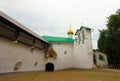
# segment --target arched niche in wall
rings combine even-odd
[[[97,63],[97,58],[95,54],[93,54],[93,61],[96,66]]]
[[[36,62],[35,61],[34,66],[37,66],[38,64],[38,62]]]
[[[46,63],[45,67],[45,71],[52,72],[54,71],[54,64],[50,62]]]
[[[14,71],[17,71],[21,69],[22,63],[21,61],[20,61],[16,63],[14,69]]]

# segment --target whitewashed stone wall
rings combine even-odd
[[[1,36],[0,39],[0,73],[14,72],[25,71],[38,71],[43,70],[45,69],[44,58],[44,51],[40,50],[36,48],[33,52],[32,54],[31,49],[31,47],[20,43],[19,42],[17,43],[14,42],[3,38]],[[22,63],[20,67],[17,71],[14,71],[14,70],[16,63],[17,63],[20,62]],[[36,66],[33,64],[37,63],[37,65]]]
[[[96,58],[96,65],[102,67],[104,67],[108,65],[107,55],[103,54],[105,53],[98,52],[93,53],[95,54]],[[99,58],[99,54],[100,55],[104,58],[104,60],[100,60]]]
[[[52,46],[54,50],[55,50],[57,54],[57,58],[55,59],[51,58],[47,59],[45,59],[44,55],[44,51],[36,48],[35,49],[32,53],[31,51],[31,47],[20,43],[19,42],[17,43],[14,42],[1,37],[0,38],[0,73],[16,72],[23,71],[43,71],[45,70],[45,66],[48,62],[52,62],[54,64],[55,70],[58,70],[70,68],[78,68],[89,69],[93,67],[93,57],[92,44],[91,35],[91,31],[85,29],[81,29],[85,34],[85,39],[83,44],[82,41],[82,35],[81,31],[78,31],[78,33],[80,33],[81,40],[79,45],[77,40],[73,43],[52,43]],[[21,62],[21,65],[17,71],[14,70],[16,63],[19,63],[17,62]],[[37,63],[37,65],[34,64]]]
[[[76,37],[76,41],[74,43],[74,62],[75,60],[74,64],[74,68],[78,68],[89,69],[93,67],[93,54],[92,47],[93,49],[92,45],[91,32],[90,30],[87,30],[83,28],[77,32]],[[82,42],[83,38],[82,35],[83,37],[82,32],[83,30],[84,32],[85,38],[84,43]],[[80,41],[79,39],[78,35],[79,37],[78,33],[80,33]]]
[[[51,58],[47,59],[46,60],[46,64],[48,62],[52,62],[54,64],[55,68],[55,70],[65,69],[70,68],[72,68],[73,62],[73,43],[52,43],[53,48],[56,52],[57,54],[57,58],[55,60]]]

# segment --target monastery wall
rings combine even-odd
[[[74,49],[74,68],[79,68],[88,69],[92,68],[93,62],[93,58],[92,60],[93,57],[91,53],[90,55],[87,49],[86,51],[86,46],[84,45],[78,45],[80,46],[75,46]],[[79,48],[81,49],[78,49]]]
[[[32,53],[31,48],[32,47],[19,43],[20,42],[16,43],[15,42],[2,38],[1,36],[0,39],[0,73],[16,72],[27,71],[36,71],[43,70],[45,69],[44,58],[44,51],[40,50],[36,48],[35,48]]]
[[[59,43],[52,43],[52,46],[54,50],[57,54],[57,58],[56,59],[50,58],[46,59],[44,56],[44,51],[37,48],[35,48],[32,52],[31,47],[31,46],[26,45],[19,42],[16,43],[13,41],[0,37],[0,73],[16,72],[29,71],[44,71],[46,67],[46,64],[50,62],[54,64],[54,70],[58,70],[72,68],[78,68],[89,69],[93,67],[93,57],[92,44],[91,35],[91,31],[84,30],[85,36],[84,43],[83,40],[81,31],[78,31],[79,34],[80,32],[80,41],[76,40],[74,44],[72,43],[65,43],[67,42]]]
[[[107,55],[103,54],[105,53],[99,52],[95,52],[96,60],[96,65],[102,67],[103,67],[108,65]],[[100,60],[100,54],[103,58],[103,59]]]
[[[51,62],[54,64],[55,68],[55,70],[59,70],[63,69],[72,68],[74,62],[73,61],[73,43],[52,43],[53,47],[53,48],[56,52],[57,54],[57,58],[55,59],[52,58],[46,59],[45,60],[46,63]]]

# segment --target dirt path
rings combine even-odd
[[[4,75],[0,76],[0,81],[120,81],[120,73],[118,72],[114,72],[105,70],[97,69],[87,70],[73,69],[69,69],[67,70],[58,71],[50,72],[37,72],[23,73],[8,75]]]
[[[120,70],[116,69],[102,69],[105,70],[115,72],[119,72],[120,74]]]

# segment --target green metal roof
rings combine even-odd
[[[42,36],[43,39],[49,42],[66,42],[70,43],[74,42],[74,39],[70,38],[60,37],[48,36]]]
[[[83,26],[80,27],[82,28],[78,29],[77,30],[75,34],[76,35],[78,31],[82,29],[83,28],[88,29],[86,30],[91,30],[91,28]]]

